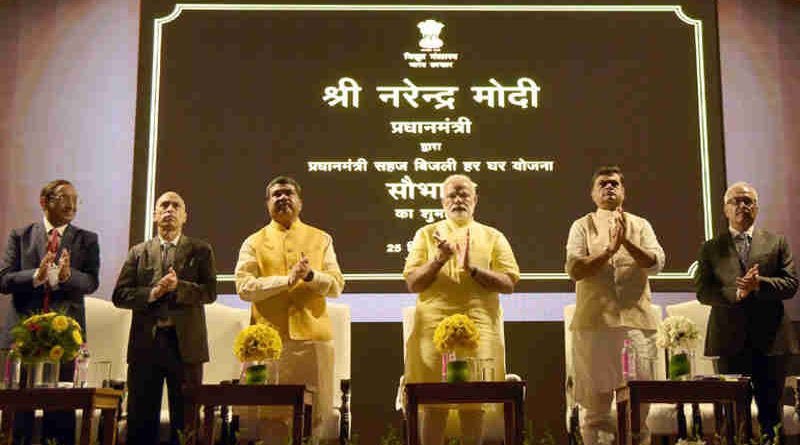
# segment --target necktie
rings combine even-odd
[[[174,246],[172,243],[163,243],[162,246],[162,271],[164,274],[168,273],[170,267],[172,267],[174,260],[174,252],[173,254]]]
[[[750,236],[746,233],[739,233],[735,238],[735,242],[738,254],[742,264],[746,266],[749,257],[750,245]]]
[[[174,244],[168,242],[161,245],[162,251],[162,275],[166,275],[173,264],[174,260]],[[169,300],[170,296],[166,295],[162,299],[157,312],[157,317],[160,322],[168,321],[169,313]]]
[[[47,252],[56,254],[58,250],[60,234],[55,228],[50,230],[50,235],[48,239]],[[45,313],[49,312],[49,302],[51,295],[51,286],[49,280],[45,280],[45,290],[43,300],[43,312]]]
[[[47,251],[49,252],[56,253],[58,249],[59,245],[59,241],[60,235],[57,229],[53,228],[55,229],[51,229],[49,238],[47,246]]]

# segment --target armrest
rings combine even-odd
[[[339,435],[340,443],[349,443],[351,436],[351,431],[350,396],[351,383],[349,379],[342,379],[340,382],[340,387],[342,395],[341,406],[339,409],[340,415],[340,422]]]
[[[405,414],[405,393],[404,389],[405,385],[405,380],[404,375],[401,376],[398,383],[398,387],[396,396],[395,407],[396,411],[399,411]]]
[[[796,412],[800,412],[800,388],[798,388],[798,384],[800,384],[800,376],[791,375],[793,376],[787,376],[785,380],[784,391],[782,402],[783,405],[787,405],[794,406]]]

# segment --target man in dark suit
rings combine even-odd
[[[127,444],[157,445],[163,382],[167,382],[170,417],[171,443],[178,444],[178,431],[183,430],[185,412],[183,392],[183,385],[199,385],[202,380],[202,367],[209,359],[204,305],[216,301],[216,279],[213,251],[208,243],[182,235],[182,229],[187,219],[186,205],[176,192],[166,192],[157,199],[154,215],[158,236],[137,245],[131,249],[121,270],[113,295],[115,306],[134,310],[128,346],[128,411]]]
[[[40,193],[40,205],[44,214],[43,220],[12,231],[9,237],[0,268],[0,293],[12,293],[13,308],[21,320],[34,313],[48,311],[57,311],[74,318],[85,332],[85,319],[84,296],[95,291],[98,286],[99,260],[98,234],[70,225],[77,211],[78,195],[74,186],[67,180],[59,179],[50,182],[43,187]],[[75,420],[74,412],[46,412],[43,421],[43,439],[54,439],[60,444],[74,444]],[[19,413],[15,429],[15,443],[30,443],[33,413]],[[60,381],[72,381],[74,369],[72,362],[66,362],[61,365]]]
[[[717,372],[745,374],[751,376],[762,434],[773,437],[782,419],[781,399],[786,371],[787,355],[798,353],[798,347],[790,321],[785,315],[783,301],[793,297],[799,286],[789,246],[785,237],[753,227],[758,211],[758,194],[750,184],[739,182],[729,187],[724,196],[724,212],[729,224],[729,229],[703,245],[695,278],[698,301],[712,307],[707,331],[705,356],[719,356]]]

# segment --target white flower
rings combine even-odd
[[[689,349],[693,347],[696,340],[699,338],[700,334],[696,325],[686,317],[682,316],[670,316],[663,320],[658,327],[656,338],[657,345],[662,348],[673,349],[680,348]]]
[[[597,431],[597,443],[600,445],[612,445],[616,443],[616,439],[615,434],[600,430],[601,431]]]
[[[686,439],[682,438],[677,441],[675,445],[706,445],[706,442],[703,440],[698,438]]]

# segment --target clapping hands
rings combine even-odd
[[[443,264],[451,258],[455,254],[457,258],[458,265],[461,270],[469,270],[470,264],[469,256],[470,236],[469,230],[467,230],[465,243],[463,247],[460,244],[449,241],[445,238],[442,238],[438,231],[435,231],[433,235],[437,245],[437,253],[435,261],[441,264]]]
[[[55,287],[58,283],[62,283],[70,279],[71,275],[70,257],[70,253],[68,249],[64,248],[57,263],[55,260],[57,252],[48,251],[42,259],[38,268],[35,276],[47,281],[51,286]]]
[[[736,278],[737,292],[737,301],[741,301],[758,288],[759,275],[758,264],[755,264],[746,272],[744,276]]]
[[[300,280],[307,276],[310,270],[310,263],[308,257],[301,251],[301,257],[299,261],[294,265],[290,271],[289,276],[289,281],[288,283],[290,287]]]
[[[167,274],[162,277],[156,284],[151,291],[151,294],[154,299],[160,298],[170,292],[176,290],[178,281],[176,271],[171,267],[170,267]]]
[[[61,284],[66,281],[71,277],[70,254],[69,249],[63,248],[59,261],[59,268],[58,280]]]

